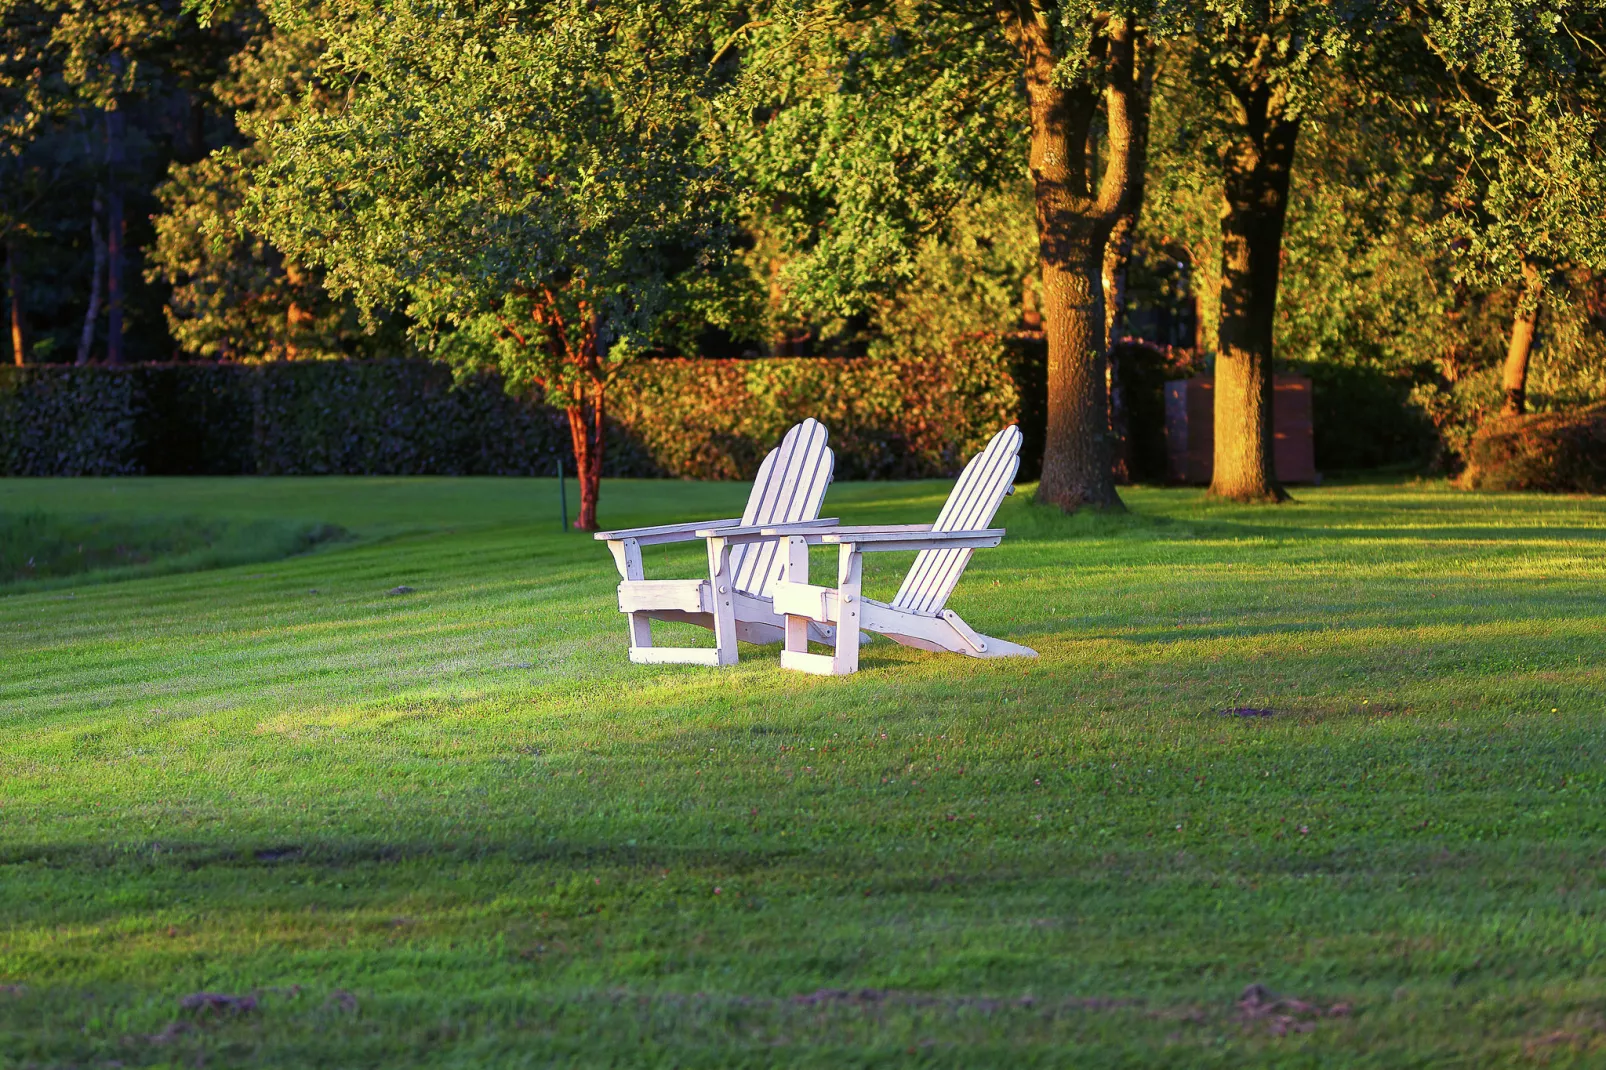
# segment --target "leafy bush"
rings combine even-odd
[[[1484,426],[1472,439],[1467,450],[1468,465],[1460,480],[1467,489],[1606,493],[1606,404],[1581,411],[1497,418]]]
[[[1439,435],[1429,414],[1413,401],[1413,382],[1407,377],[1373,364],[1314,361],[1288,363],[1288,371],[1311,378],[1315,460],[1320,471],[1365,469],[1393,465],[1426,466],[1439,448]]]

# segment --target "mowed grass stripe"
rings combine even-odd
[[[1036,662],[972,662],[873,643],[857,677],[824,681],[779,671],[771,651],[748,649],[735,670],[628,666],[606,551],[555,527],[551,480],[119,480],[0,483],[0,506],[158,516],[302,517],[350,529],[352,543],[260,565],[0,599],[0,985],[0,1063],[473,1064],[857,1065],[918,1059],[933,1065],[1587,1065],[1601,1047],[1604,775],[1606,507],[1592,500],[1458,494],[1432,484],[1306,488],[1288,509],[1209,505],[1197,492],[1133,488],[1131,516],[1067,518],[1009,499],[1005,546],[978,555],[952,602],[977,627],[1039,648]],[[604,525],[735,515],[744,487],[615,482],[604,487]],[[849,522],[930,520],[948,488],[931,483],[833,486],[825,510]],[[1319,1007],[1279,1037],[1233,1003],[1251,980]],[[259,993],[259,1008],[239,1016],[187,1017],[177,998],[201,990]],[[651,553],[648,570],[698,571],[700,547]],[[866,574],[888,596],[908,561],[890,554]],[[1266,719],[1222,715],[1237,706],[1275,709]]]

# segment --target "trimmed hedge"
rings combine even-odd
[[[133,447],[140,409],[134,376],[14,368],[0,368],[0,473],[7,475],[119,475],[144,471]]]
[[[0,474],[34,476],[145,474],[549,474],[568,441],[566,425],[550,410],[508,398],[497,378],[484,375],[456,385],[446,367],[417,361],[249,365],[195,363],[112,367],[33,366],[0,370]]]
[[[1530,490],[1556,492],[1606,493],[1606,404],[1581,411],[1496,418],[1475,433],[1467,450],[1467,466],[1459,482],[1468,489],[1497,490]]]
[[[43,365],[0,368],[0,474],[18,476],[157,474],[379,474],[550,475],[559,459],[574,471],[567,425],[561,413],[537,401],[510,398],[494,373],[454,380],[449,368],[426,361],[241,364],[192,363],[112,367]],[[839,479],[908,478],[951,474],[1020,408],[1012,370],[1021,360],[981,340],[941,361],[883,359],[645,360],[629,364],[611,388],[605,475],[744,480],[791,424],[813,415],[830,427]]]
[[[978,344],[975,352],[960,352],[943,362],[890,358],[729,360],[679,359],[641,361],[626,368],[610,403],[619,434],[634,444],[659,474],[700,479],[751,479],[764,455],[794,423],[812,415],[828,427],[839,479],[901,479],[953,474],[1002,426],[1016,419],[1017,393],[1002,352]]]

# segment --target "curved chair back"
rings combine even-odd
[[[744,526],[790,523],[817,519],[834,469],[834,454],[827,446],[828,430],[811,417],[790,429],[779,446],[766,456],[756,477],[742,520]],[[730,566],[736,588],[747,593],[768,597],[784,569],[784,556],[779,553],[779,539],[735,546],[731,551]]]
[[[933,526],[934,531],[962,531],[983,529],[990,525],[1004,497],[1012,491],[1013,480],[1018,468],[1022,436],[1018,426],[1011,425],[994,435],[986,447],[966,465]],[[931,615],[939,613],[965,570],[973,551],[969,548],[923,549],[917,556],[892,604],[894,608]]]

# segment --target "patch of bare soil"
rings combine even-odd
[[[218,993],[198,992],[183,997],[179,1002],[182,1009],[215,1012],[245,1013],[256,1010],[258,1006],[258,997],[254,994],[236,996]]]
[[[1123,1009],[1138,1006],[1137,1001],[1110,999],[1099,997],[1044,1003],[1029,995],[1011,999],[979,996],[941,996],[873,988],[845,989],[823,988],[793,996],[790,1002],[804,1006],[866,1007],[884,1004],[912,1007],[941,1007],[947,1009],[977,1009],[989,1012],[1005,1008],[1088,1010],[1094,1011]]]
[[[1276,995],[1259,983],[1252,983],[1243,990],[1236,1004],[1238,1020],[1246,1024],[1264,1025],[1269,1035],[1276,1036],[1313,1031],[1321,1019],[1348,1017],[1352,1012],[1351,1005],[1341,1002],[1325,1006],[1291,997]]]

